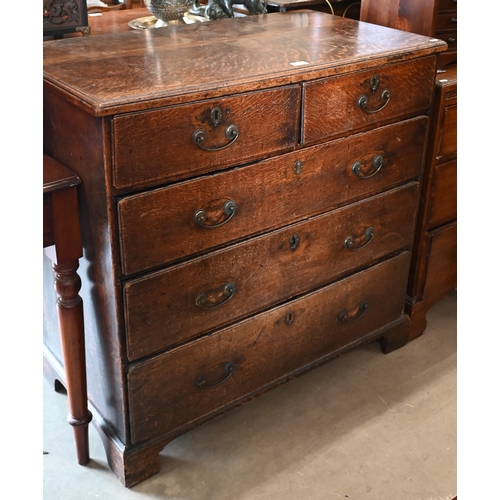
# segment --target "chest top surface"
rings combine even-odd
[[[392,61],[410,59],[446,50],[446,44],[439,40],[313,11],[296,11],[221,20],[214,22],[175,26],[150,30],[143,30],[44,42],[44,82],[55,90],[96,116],[153,108],[213,96],[259,89],[299,82],[370,67]]]

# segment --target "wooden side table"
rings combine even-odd
[[[69,405],[68,422],[73,426],[76,446],[78,463],[85,466],[89,461],[88,425],[93,416],[88,409],[86,371],[83,306],[79,291],[82,283],[77,272],[79,264],[78,260],[83,254],[79,219],[77,187],[80,183],[80,177],[44,153],[43,160],[43,245],[46,255],[51,259],[55,278],[54,284],[57,296],[57,307]]]

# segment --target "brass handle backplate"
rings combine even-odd
[[[381,97],[384,102],[380,107],[371,109],[368,108],[368,98],[366,94],[362,94],[358,99],[357,103],[360,108],[365,112],[369,114],[373,114],[378,112],[385,108],[389,102],[391,97],[391,92],[387,88],[382,91]],[[370,81],[370,87],[373,94],[380,84],[378,78],[375,74]]]

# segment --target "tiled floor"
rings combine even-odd
[[[457,493],[457,426],[457,353],[456,292],[452,291],[428,313],[428,327],[423,336],[391,354],[383,355],[377,342],[351,352],[173,441],[160,454],[161,469],[159,474],[130,489],[125,488],[108,468],[102,444],[94,427],[90,428],[90,464],[84,467],[76,463],[72,431],[66,422],[67,400],[66,395],[57,393],[44,380],[44,447],[43,498],[47,500],[134,499],[209,500],[323,500],[339,498],[353,500],[449,500]]]

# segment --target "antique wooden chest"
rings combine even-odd
[[[80,191],[84,253],[80,268],[85,316],[89,402],[113,471],[128,487],[158,472],[158,454],[173,438],[291,378],[363,343],[380,339],[386,352],[406,344],[410,325],[404,307],[437,56],[447,45],[439,40],[312,11],[294,11],[173,27],[48,42],[44,46],[44,151],[77,173],[83,182]],[[47,375],[64,380],[55,314],[46,306],[44,340]],[[46,266],[44,300],[54,303],[50,265]]]

